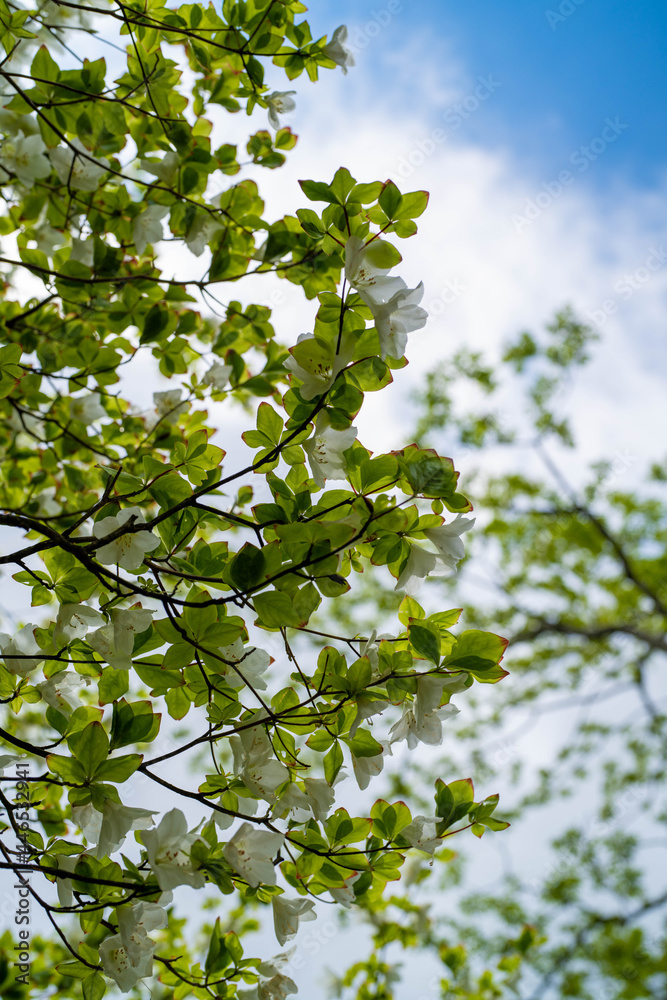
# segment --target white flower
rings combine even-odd
[[[109,856],[121,847],[128,833],[135,830],[144,830],[153,823],[152,817],[155,811],[125,806],[111,799],[105,799],[102,813],[95,809],[91,803],[81,806],[72,806],[72,820],[81,828],[90,845],[97,845],[87,851],[100,859]]]
[[[406,564],[399,576],[394,590],[404,590],[407,595],[414,597],[419,591],[425,578],[429,575],[442,576],[450,575],[450,569],[439,556],[413,543],[410,548],[410,553]]]
[[[384,640],[390,640],[394,638],[390,633],[381,633],[379,636],[374,628],[369,638],[363,642],[360,648],[360,657],[367,657],[372,667],[373,676],[376,676],[379,666],[379,649],[380,643]]]
[[[47,680],[36,685],[37,689],[41,694],[45,702],[67,718],[80,703],[78,692],[83,683],[90,684],[90,678],[82,676],[73,671],[62,670]]]
[[[370,306],[386,301],[399,291],[405,288],[405,283],[400,277],[387,277],[390,267],[380,266],[380,262],[384,257],[386,244],[378,240],[365,244],[360,237],[353,235],[347,240],[345,250],[345,274],[348,281]]]
[[[90,158],[91,154],[77,138],[69,141],[68,147],[60,146],[54,149],[49,150],[48,154],[62,184],[67,184],[70,188],[83,191],[96,191],[100,183],[101,178],[107,173],[108,167],[100,161],[95,161]]]
[[[383,749],[381,753],[372,757],[357,757],[351,754],[354,774],[358,785],[361,790],[365,790],[373,777],[379,775],[383,769],[385,756],[392,755],[391,745],[383,741],[381,743]]]
[[[440,675],[430,675],[418,678],[417,693],[413,703],[406,703],[401,720],[392,727],[390,734],[392,742],[407,740],[408,749],[415,749],[420,742],[429,745],[440,745],[443,737],[442,722],[459,713],[457,708],[452,703],[439,708],[443,690],[447,683],[448,677]]]
[[[248,763],[259,763],[269,760],[273,755],[273,748],[270,740],[264,728],[260,725],[256,725],[244,729],[230,737],[230,744],[233,750],[235,771],[239,771]]]
[[[434,544],[443,562],[455,571],[458,563],[465,555],[464,545],[460,535],[471,529],[475,523],[475,518],[464,518],[459,514],[453,521],[436,528],[426,529],[423,534]]]
[[[12,95],[5,95],[5,103],[0,102],[0,131],[15,136],[20,130],[26,135],[32,135],[39,134],[39,126],[38,121],[25,114],[20,114],[6,107],[12,101]]]
[[[257,971],[259,975],[266,979],[270,979],[279,974],[283,973],[288,966],[295,951],[294,946],[287,951],[281,953],[261,962],[257,966]]]
[[[90,803],[80,806],[72,806],[72,819],[75,824],[80,827],[87,841],[92,845],[97,844],[100,833],[102,821],[102,812],[99,811]]]
[[[70,399],[70,415],[73,419],[86,424],[90,424],[99,419],[107,416],[106,411],[102,405],[98,393],[90,393],[82,397]]]
[[[6,668],[13,674],[25,677],[41,663],[40,656],[41,650],[35,639],[34,633],[35,625],[28,624],[19,630],[13,638],[7,634],[0,632],[0,649]]]
[[[24,759],[20,756],[8,754],[2,754],[0,757],[0,776],[4,776],[4,769],[7,767],[12,766]]]
[[[350,727],[350,736],[354,737],[359,726],[362,722],[375,716],[382,713],[388,706],[390,702],[364,697],[357,697],[357,714]]]
[[[331,428],[328,416],[321,411],[317,417],[314,434],[303,446],[308,456],[313,478],[319,487],[324,487],[326,479],[345,479],[346,473],[346,467],[343,452],[352,446],[357,436],[357,428],[352,426],[343,431],[338,431]]]
[[[26,187],[30,188],[35,180],[48,176],[51,171],[51,167],[45,155],[46,147],[40,135],[31,135],[27,137],[20,130],[14,138],[4,138],[0,145],[0,165],[6,169],[0,172],[0,181],[5,182],[9,178],[1,176],[7,171],[15,175]]]
[[[63,232],[52,227],[48,222],[45,222],[33,230],[33,237],[37,248],[51,258],[56,249],[66,245],[66,237]]]
[[[146,828],[153,825],[153,816],[156,811],[133,807],[127,807],[110,799],[106,799],[103,807],[101,827],[95,852],[98,859],[106,857],[121,847],[128,833],[137,830],[146,831]]]
[[[205,385],[211,385],[216,391],[223,391],[227,385],[230,376],[233,370],[232,365],[224,365],[215,361],[204,375],[201,383]]]
[[[96,550],[95,555],[98,561],[106,565],[115,564],[126,570],[137,570],[144,561],[145,554],[159,546],[160,540],[149,528],[119,536]],[[105,517],[93,524],[94,538],[103,539],[130,522],[134,525],[146,523],[143,512],[138,506],[121,509],[118,514]]]
[[[247,684],[256,690],[267,690],[267,684],[263,674],[274,659],[265,651],[258,648],[244,646],[243,641],[239,639],[230,645],[219,649],[219,655],[231,665],[220,663],[220,667],[224,669],[225,678],[229,686],[237,691]]]
[[[164,234],[162,220],[170,211],[169,207],[157,204],[149,204],[133,221],[133,240],[138,254],[143,255],[147,246],[163,240]]]
[[[54,633],[54,638],[62,638],[68,642],[72,640],[84,637],[89,629],[105,623],[105,618],[100,612],[84,604],[76,604],[70,603],[61,605],[58,612]]]
[[[442,843],[440,838],[436,836],[436,823],[434,819],[430,819],[423,816],[418,816],[413,819],[412,823],[401,831],[401,835],[409,842],[411,846],[432,855],[435,851]]]
[[[234,769],[249,790],[269,802],[275,801],[275,790],[290,779],[289,769],[274,758],[272,745],[263,727],[257,726],[243,730],[240,734],[230,736],[230,743],[234,757]]]
[[[91,238],[84,240],[72,236],[72,244],[70,252],[70,260],[79,262],[88,267],[92,268],[94,263],[94,240]]]
[[[398,360],[404,356],[408,334],[424,327],[428,318],[428,313],[418,305],[424,294],[423,282],[414,289],[402,288],[396,291],[386,303],[371,306],[380,342],[382,360],[389,356]]]
[[[186,412],[189,407],[189,401],[185,401],[181,402],[181,389],[175,389],[162,392],[153,393],[153,399],[158,416],[158,422],[165,421],[168,423],[175,423],[178,419],[181,413]]]
[[[168,916],[166,911],[160,904],[141,901],[133,904],[129,908],[126,904],[117,909],[119,931],[123,946],[127,954],[134,963],[138,963],[144,954],[152,953],[156,944],[148,936],[148,932],[166,927],[168,923]]]
[[[273,806],[272,817],[278,816],[282,818],[289,814],[289,818],[301,823],[310,819],[312,813],[310,800],[294,780],[286,785]]]
[[[201,256],[215,233],[223,227],[212,215],[199,212],[195,217],[184,238],[186,244],[191,252],[196,256]]]
[[[258,1000],[284,1000],[288,995],[298,993],[298,988],[292,979],[282,974],[278,974],[266,982],[261,981],[258,988]]]
[[[441,576],[448,576],[456,572],[457,564],[466,555],[460,535],[474,526],[475,519],[463,518],[458,515],[451,523],[436,528],[424,530],[424,535],[437,547],[437,554],[424,549],[416,544],[412,544],[408,560],[399,577],[394,590],[404,590],[406,594],[414,597],[420,589],[424,580],[428,575]]]
[[[263,95],[264,100],[267,101],[269,122],[276,131],[281,127],[278,115],[292,112],[295,108],[296,104],[292,97],[297,91],[279,92],[274,91],[270,94]]]
[[[314,910],[314,904],[313,900],[301,898],[289,899],[284,896],[274,896],[272,902],[274,926],[277,939],[281,946],[297,935],[300,920],[305,922],[315,920],[317,916]]]
[[[306,401],[329,390],[339,372],[347,366],[353,355],[353,345],[347,341],[338,355],[334,354],[333,346],[315,338],[314,334],[302,334],[298,338],[296,347],[290,349],[291,356],[284,363],[291,373],[303,383],[299,388],[300,394]]]
[[[6,426],[17,432],[17,447],[29,447],[33,444],[32,437],[35,437],[43,442],[44,438],[40,435],[43,429],[41,418],[41,414],[32,414],[21,408],[20,410],[12,409],[10,416],[6,420]]]
[[[152,974],[155,943],[147,934],[151,931],[166,927],[168,923],[168,917],[165,909],[160,904],[139,902],[130,906],[124,905],[117,909],[119,933],[108,938],[100,945],[100,955],[105,973],[113,978],[123,992],[129,992],[138,981]]]
[[[147,630],[151,623],[153,611],[140,608],[131,610],[114,609],[111,613],[111,622],[87,636],[87,643],[106,660],[114,669],[131,670],[135,636]]]
[[[113,979],[121,991],[127,993],[131,991],[138,981],[152,975],[153,967],[153,945],[141,952],[138,962],[133,961],[127,953],[123,945],[123,941],[120,933],[105,939],[99,946],[99,951],[102,967],[106,975]]]
[[[73,888],[71,879],[56,878],[56,884],[60,906],[65,907],[72,906],[73,902]],[[58,855],[56,858],[56,865],[59,870],[66,871],[72,874],[81,856],[72,856]]]
[[[140,165],[143,170],[155,176],[166,186],[171,186],[173,182],[180,165],[180,160],[176,152],[168,151],[161,161],[140,160]]]
[[[275,793],[278,788],[290,779],[290,773],[287,767],[274,759],[260,763],[247,763],[240,773],[241,779],[249,790],[271,803],[275,800]]]
[[[340,25],[334,32],[331,41],[324,47],[324,51],[327,57],[342,68],[344,74],[346,75],[348,67],[355,65],[355,60],[350,50],[346,48],[344,44],[347,40],[348,34],[348,28],[344,25]]]
[[[335,800],[335,793],[326,780],[314,778],[304,778],[305,790],[314,818],[320,822],[325,820]]]
[[[353,888],[354,883],[360,878],[362,873],[356,872],[350,872],[342,886],[330,888],[328,890],[333,899],[339,904],[349,908],[355,899],[355,894]]]
[[[202,838],[199,835],[187,832],[187,822],[183,813],[178,809],[173,809],[164,816],[156,830],[145,831],[142,835],[142,841],[147,850],[148,860],[162,890],[168,890],[180,885],[189,885],[195,888],[201,888],[205,883],[204,875],[195,869],[190,859],[189,851],[194,843]]]
[[[223,854],[233,869],[253,887],[257,887],[260,883],[276,885],[276,875],[272,859],[280,849],[284,841],[284,835],[254,828],[251,824],[243,823],[224,849]]]
[[[61,507],[59,503],[55,501],[56,487],[47,487],[34,498],[38,505],[38,516],[45,517],[49,517],[57,515],[61,512]]]

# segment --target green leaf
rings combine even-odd
[[[325,777],[329,785],[332,785],[342,766],[344,758],[340,744],[336,741],[324,758],[324,769]]]
[[[365,254],[370,264],[378,268],[392,268],[401,262],[402,256],[393,244],[380,240],[375,240],[367,245]]]
[[[373,833],[385,840],[391,840],[400,834],[400,832],[412,822],[412,817],[409,809],[405,803],[401,801],[390,804],[383,800],[377,800],[371,808],[371,817],[373,821]]]
[[[413,219],[421,216],[427,207],[429,199],[429,193],[425,191],[415,191],[403,195],[401,204],[394,217],[397,219]]]
[[[111,728],[110,748],[112,752],[117,748],[140,742],[151,742],[158,734],[162,715],[153,713],[151,701],[143,701],[128,703],[123,699],[114,703]]]
[[[449,670],[461,670],[469,672],[478,680],[485,683],[494,683],[500,680],[509,673],[498,665],[502,659],[508,644],[506,640],[492,633],[476,630],[469,630],[462,633],[457,639],[453,648],[446,658],[445,664]]]
[[[99,701],[100,705],[110,704],[123,696],[129,689],[129,670],[119,670],[109,666],[103,669],[98,684]]]
[[[386,215],[388,219],[392,220],[399,217],[402,206],[402,197],[396,185],[392,181],[388,181],[385,185],[379,197],[379,203]]]
[[[298,181],[304,193],[309,200],[314,201],[322,201],[334,204],[340,204],[341,202],[330,186],[323,183],[308,180]]]
[[[429,660],[438,666],[440,662],[440,645],[439,636],[433,628],[429,628],[427,623],[415,622],[411,622],[408,631],[410,643],[419,655]]]
[[[100,1000],[106,994],[106,983],[103,976],[98,972],[94,972],[81,981],[83,996],[84,1000]]]
[[[49,754],[45,760],[50,771],[67,782],[74,784],[85,784],[87,776],[82,764],[73,758],[54,754]]]
[[[260,582],[264,574],[265,564],[265,559],[263,551],[250,543],[246,543],[237,554],[229,566],[229,574],[232,581],[237,588],[244,593]]]
[[[210,975],[223,971],[232,961],[232,956],[225,942],[225,936],[221,928],[220,919],[218,916],[211,937],[205,965],[206,974]]]
[[[468,815],[474,804],[474,787],[471,779],[462,779],[451,783],[447,786],[439,780],[436,783],[436,814],[440,819],[437,828],[438,835]]]
[[[283,419],[273,407],[269,404],[264,402],[260,404],[257,414],[257,428],[272,444],[276,445],[280,442],[283,430]]]
[[[367,730],[359,729],[351,740],[347,741],[352,752],[355,757],[374,757],[380,755],[383,751],[382,744],[377,741]]]
[[[107,759],[109,752],[109,741],[105,730],[100,722],[92,722],[82,730],[68,737],[68,744],[72,753],[83,768],[87,778],[92,778],[100,765]]]

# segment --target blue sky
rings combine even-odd
[[[538,173],[558,173],[574,150],[598,136],[607,117],[619,117],[627,127],[622,138],[596,168],[594,182],[600,193],[617,184],[620,180],[651,188],[664,172],[667,155],[664,97],[667,87],[667,62],[664,57],[667,39],[667,8],[662,0],[509,0],[473,0],[465,5],[447,0],[405,0],[380,33],[364,48],[363,57],[375,70],[378,89],[390,84],[390,72],[386,66],[387,53],[411,35],[425,35],[429,60],[440,60],[444,74],[451,57],[464,63],[471,82],[490,73],[502,84],[493,99],[464,125],[467,139],[484,144],[508,146]],[[314,0],[308,13],[314,29],[323,33],[342,20],[349,24],[352,36],[375,21],[387,21],[388,0],[360,4],[357,0]]]

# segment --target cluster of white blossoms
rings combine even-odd
[[[108,166],[102,161],[97,160],[78,139],[71,139],[66,146],[59,146],[48,151],[48,155],[61,183],[66,185],[71,189],[89,192],[95,192],[100,184],[102,178],[108,171]]]
[[[388,356],[398,360],[404,356],[408,334],[424,327],[428,318],[428,312],[419,306],[424,290],[422,282],[414,289],[410,289],[402,278],[388,275],[391,268],[382,266],[384,247],[383,241],[375,240],[365,243],[360,237],[353,235],[348,239],[345,249],[345,277],[369,307],[373,315],[380,343],[380,353],[383,360]]]
[[[119,933],[105,939],[100,946],[100,957],[105,973],[115,980],[122,992],[129,992],[139,980],[152,975],[153,959],[156,942],[149,936],[149,932],[167,927],[168,921],[167,911],[162,905],[145,902],[138,902],[128,906],[119,907],[117,911]]]
[[[273,661],[272,657],[264,650],[254,647],[246,647],[240,638],[230,645],[219,649],[221,660],[220,664],[227,683],[231,688],[238,690],[247,685],[254,691],[267,689],[267,682],[263,675]]]
[[[75,420],[83,423],[87,425],[107,416],[106,412],[97,393],[89,393],[81,397],[71,399],[70,404],[70,416]]]
[[[17,634],[13,637],[5,633],[0,633],[0,649],[5,667],[11,673],[24,678],[41,663],[40,655],[41,650],[35,638],[34,632],[36,625],[28,624],[18,630]]]
[[[458,564],[465,555],[464,545],[460,535],[473,528],[476,518],[463,518],[459,513],[452,522],[424,531],[424,535],[435,547],[437,551],[432,552],[413,542],[408,560],[396,583],[395,590],[402,590],[410,596],[415,596],[420,589],[424,580],[428,575],[439,576],[447,576],[456,572]]]
[[[466,675],[455,677],[431,674],[420,677],[417,681],[417,693],[414,701],[405,704],[402,717],[391,729],[390,736],[393,743],[407,740],[409,750],[415,749],[420,742],[432,746],[440,745],[443,737],[442,723],[457,714],[459,710],[452,703],[439,708],[444,689],[451,694],[465,689]]]
[[[172,423],[176,423],[180,415],[188,410],[190,403],[186,400],[181,400],[181,389],[174,389],[161,392],[153,393],[153,399],[157,415],[157,419],[155,425],[161,422]]]
[[[350,336],[344,336],[340,347],[335,355],[330,346],[317,340],[313,334],[308,333],[299,335],[296,347],[290,349],[290,357],[284,362],[285,366],[302,383],[299,387],[300,395],[308,401],[328,391],[338,375],[351,361],[354,353],[354,346]]]
[[[131,670],[135,637],[148,629],[152,621],[153,611],[139,607],[129,609],[114,609],[111,613],[111,620],[87,636],[87,642],[112,667],[119,670]]]
[[[106,565],[115,564],[126,570],[136,570],[142,565],[146,553],[154,550],[160,544],[160,540],[149,528],[121,535],[113,539],[106,544],[96,549],[95,556],[98,561]],[[128,507],[120,510],[117,515],[113,515],[102,518],[93,525],[93,533],[96,539],[103,539],[113,534],[126,525],[133,526],[145,523],[144,512],[138,507]]]
[[[218,362],[214,362],[202,378],[202,384],[210,386],[216,391],[222,391],[226,388],[233,369],[231,365],[222,364]]]
[[[353,426],[341,431],[336,430],[331,427],[330,420],[326,413],[320,412],[317,417],[313,436],[302,445],[308,457],[313,478],[320,489],[324,487],[326,479],[346,479],[346,465],[343,453],[354,444],[357,436],[357,428]]]
[[[5,138],[0,145],[0,183],[5,183],[9,180],[16,179],[27,188],[32,187],[35,181],[50,175],[51,166],[46,156],[47,150],[41,136],[36,134],[26,136],[22,131],[18,131],[16,135],[10,138]]]

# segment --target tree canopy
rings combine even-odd
[[[508,639],[507,680],[486,697],[474,692],[446,735],[446,756],[411,757],[399,774],[391,774],[391,793],[419,801],[432,774],[473,773],[480,784],[500,786],[503,811],[514,827],[496,843],[500,851],[477,877],[478,857],[458,842],[438,852],[436,867],[415,859],[407,883],[367,913],[377,953],[337,978],[338,995],[359,998],[401,995],[400,965],[428,955],[435,970],[429,995],[484,1000],[491,998],[615,1000],[663,996],[667,987],[667,886],[664,879],[666,722],[664,677],[667,622],[665,464],[657,461],[645,466],[636,455],[622,450],[575,477],[577,429],[568,418],[568,388],[595,348],[595,335],[566,308],[540,334],[520,333],[495,360],[464,349],[431,372],[416,402],[417,441],[465,454],[470,492],[480,516],[461,575],[424,587],[423,606],[465,593],[463,616],[477,628],[497,627]],[[397,595],[367,577],[360,605],[392,615]]]
[[[0,167],[2,236],[0,494],[4,584],[20,603],[19,621],[0,636],[2,860],[16,905],[3,940],[2,995],[101,998],[106,992],[167,997],[281,998],[295,991],[286,955],[246,955],[242,937],[271,906],[278,946],[286,945],[320,902],[378,909],[412,849],[431,854],[457,832],[502,831],[494,794],[479,800],[470,777],[438,776],[423,815],[410,803],[366,794],[363,808],[348,809],[350,780],[365,792],[396,744],[436,746],[456,709],[450,698],[503,678],[504,638],[461,623],[458,609],[423,614],[410,595],[425,576],[455,570],[472,521],[453,461],[429,447],[401,442],[389,454],[374,454],[358,440],[354,422],[367,392],[386,391],[404,364],[408,336],[426,324],[421,285],[411,290],[397,274],[400,241],[414,235],[429,196],[332,168],[333,180],[302,180],[304,208],[272,222],[250,169],[281,167],[297,139],[280,119],[294,107],[293,90],[271,90],[284,72],[288,80],[351,64],[344,27],[314,41],[298,0],[250,0],[213,5],[115,2],[26,4],[0,0],[3,47]],[[354,579],[361,573],[388,580],[404,595],[389,633],[311,627],[355,597]],[[275,336],[270,309],[241,295],[247,276],[276,275],[302,290],[311,311],[311,332],[284,346]],[[226,117],[260,108],[269,119],[241,148],[225,141]],[[183,910],[183,886],[205,893],[220,916],[201,925]],[[139,393],[162,377],[173,380],[146,408]],[[225,430],[242,416],[249,425],[238,442]]]

